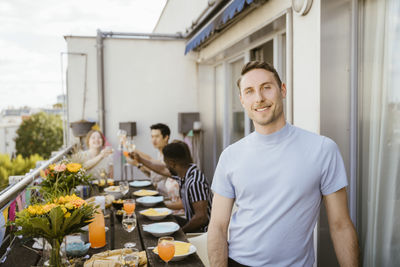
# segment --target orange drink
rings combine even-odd
[[[125,201],[124,199],[123,207],[125,211],[129,214],[132,214],[135,210],[135,200],[133,199],[126,199]]]
[[[105,246],[106,244],[105,225],[103,213],[102,214],[101,209],[98,209],[94,219],[93,220],[89,225],[89,242],[91,243],[91,247],[94,248],[99,248]]]
[[[158,251],[158,253],[161,259],[167,263],[174,257],[175,251],[175,246],[173,237],[160,237],[158,241],[158,247],[157,245]]]

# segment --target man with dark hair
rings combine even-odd
[[[170,129],[167,125],[160,123],[156,123],[158,124],[154,124],[150,126],[150,129],[153,130],[159,130],[162,137],[164,138],[168,137],[169,140],[170,134]]]
[[[176,181],[161,173],[157,172],[157,166],[159,165],[164,166],[162,150],[168,143],[170,135],[170,129],[166,124],[158,123],[150,126],[151,132],[151,140],[154,148],[158,149],[157,159],[153,159],[148,155],[137,149],[131,156],[137,160],[131,163],[137,166],[141,170],[145,173],[148,173],[150,177],[152,182],[156,188],[161,194],[169,197],[175,204],[174,209],[181,209],[182,204],[179,198],[179,186]]]
[[[325,203],[330,231],[338,261],[341,266],[358,266],[358,247],[357,236],[348,212],[346,191],[347,179],[343,161],[337,146],[331,139],[304,130],[291,125],[285,121],[283,110],[283,99],[286,95],[286,86],[281,81],[277,72],[270,64],[263,62],[249,62],[243,68],[238,84],[241,104],[253,122],[255,131],[237,142],[227,147],[222,153],[215,171],[212,186],[214,194],[211,218],[208,233],[208,252],[211,266],[312,266],[314,262],[313,231],[318,217],[321,201]],[[234,201],[238,208],[231,218],[231,213]],[[229,242],[227,240],[229,225]]]
[[[204,175],[193,162],[186,143],[180,141],[171,143],[165,146],[163,150],[165,165],[174,178],[177,179],[180,186],[180,194],[184,208],[186,217],[186,221],[180,223],[184,232],[203,232],[207,230],[207,228],[211,211],[211,198],[209,185]]]

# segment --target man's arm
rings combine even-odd
[[[341,267],[346,266],[359,267],[359,250],[357,237],[355,229],[349,215],[347,204],[347,198],[346,189],[343,188],[334,193],[324,196],[324,204],[326,208],[331,237],[332,238],[337,258]]]
[[[207,211],[208,201],[204,200],[205,201],[200,201],[194,202],[192,203],[194,210],[195,213],[191,220],[182,227],[182,229],[185,233],[189,232],[198,231],[198,229],[204,226],[208,223]]]
[[[179,210],[184,208],[183,205],[182,200],[180,199],[176,201],[164,201],[164,205],[165,204],[167,208],[175,210]]]
[[[151,158],[143,157],[142,153],[140,153],[136,151],[134,151],[129,154],[131,158],[135,159],[136,160],[140,163],[141,163],[148,168],[153,171],[159,174],[170,178],[171,174],[165,164],[165,163]]]
[[[227,267],[228,257],[227,232],[231,216],[234,199],[227,198],[220,195],[216,193],[214,193],[210,223],[208,229],[208,254],[210,266]]]

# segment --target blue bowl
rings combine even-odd
[[[90,247],[91,243],[86,243],[86,244],[82,242],[79,243],[77,242],[73,243],[71,243],[67,244],[67,246],[66,251],[68,256],[72,256],[79,257],[85,255],[88,251]]]

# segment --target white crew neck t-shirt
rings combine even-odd
[[[276,132],[268,135],[264,135],[254,132],[226,148],[221,155],[213,179],[212,190],[216,193],[228,198],[233,198],[238,208],[231,218],[229,229],[229,257],[242,264],[250,266],[310,266],[314,263],[313,232],[319,212],[322,196],[336,192],[347,185],[346,173],[342,158],[336,144],[331,139],[298,128],[287,123],[283,128]]]

